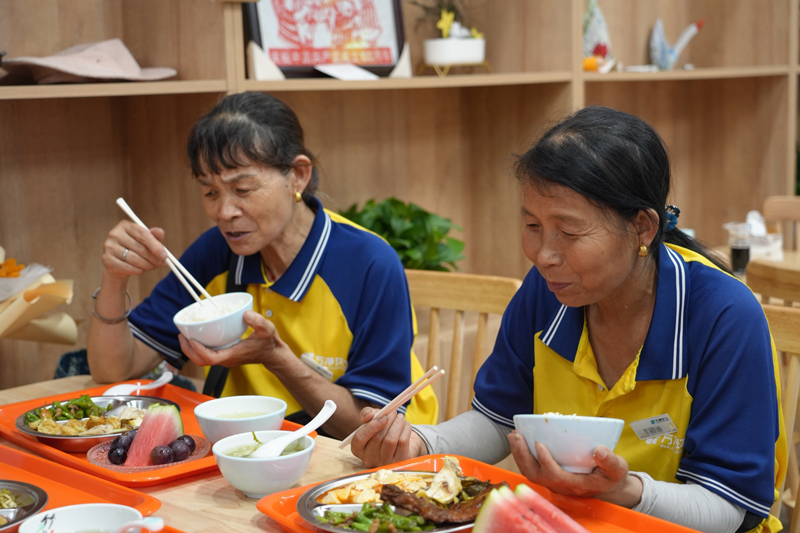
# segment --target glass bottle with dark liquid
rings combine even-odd
[[[740,277],[745,274],[750,255],[750,247],[740,248],[731,247],[731,266],[734,274]]]
[[[729,231],[728,243],[731,251],[731,268],[736,276],[741,277],[745,274],[747,265],[750,257],[750,240],[751,240],[749,223],[728,223],[723,226]]]

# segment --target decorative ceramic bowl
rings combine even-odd
[[[624,420],[607,418],[552,414],[540,415],[514,415],[516,431],[524,437],[533,456],[538,457],[533,444],[539,442],[546,446],[558,464],[567,471],[577,473],[589,473],[597,466],[592,456],[592,452],[598,445],[602,445],[613,451],[621,435],[624,424]]]
[[[424,41],[424,60],[427,65],[441,65],[480,64],[485,60],[485,39],[473,39],[439,38],[437,39],[429,39]]]
[[[270,430],[277,430],[282,426],[287,407],[287,403],[280,399],[266,396],[248,395],[221,398],[208,401],[195,406],[194,412],[203,433],[212,444],[226,437],[233,435],[255,431]]]
[[[175,314],[173,321],[177,328],[186,338],[195,340],[212,349],[221,349],[229,347],[239,342],[247,327],[243,320],[244,313],[253,308],[253,297],[248,292],[234,292],[211,297],[218,304],[222,311],[206,300],[189,305]]]
[[[219,469],[226,481],[250,498],[260,498],[268,494],[288,489],[298,483],[307,469],[315,446],[314,439],[308,436],[303,437],[304,450],[288,455],[264,458],[243,458],[226,455],[226,453],[239,446],[253,443],[253,433],[245,433],[228,437],[217,442],[212,448]],[[255,431],[255,437],[263,443],[291,432],[289,431]]]
[[[37,533],[46,531],[48,533],[71,533],[81,531],[109,531],[128,522],[141,519],[142,515],[137,509],[123,505],[95,503],[67,506],[50,510],[28,518],[20,525],[19,533]]]

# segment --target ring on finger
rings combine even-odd
[[[124,248],[124,250],[121,256],[121,260],[124,262],[127,262],[126,259],[129,252],[129,250],[128,248]]]

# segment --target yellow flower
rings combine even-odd
[[[436,27],[442,31],[443,38],[448,38],[451,27],[455,17],[455,12],[448,11],[442,8],[441,13],[441,19],[437,22]]]
[[[471,34],[473,38],[478,39],[483,39],[484,35],[484,34],[478,31],[476,27],[472,27],[471,30]]]

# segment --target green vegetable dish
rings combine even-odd
[[[404,516],[394,513],[389,504],[378,505],[374,503],[364,503],[360,511],[351,513],[326,510],[320,520],[335,526],[350,530],[375,532],[416,531],[427,531],[435,528],[434,524],[415,514]]]
[[[99,406],[94,403],[89,395],[85,395],[80,397],[63,402],[54,401],[51,407],[41,407],[25,413],[25,423],[28,424],[35,422],[43,418],[47,418],[58,421],[61,420],[80,419],[92,416],[102,416],[106,413],[106,408]],[[44,414],[45,410],[48,414]]]

